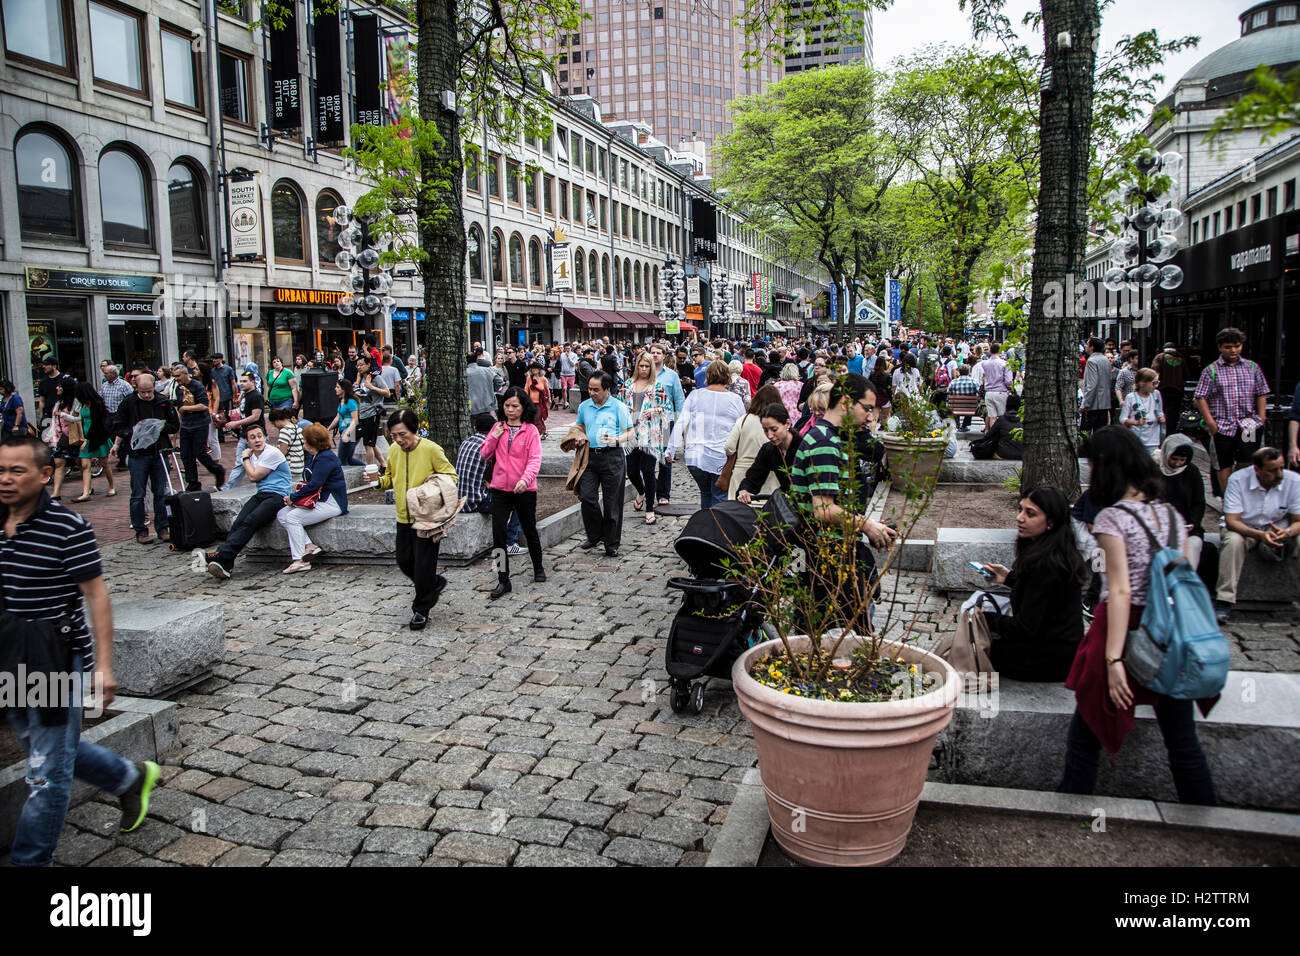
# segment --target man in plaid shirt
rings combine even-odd
[[[458,448],[455,466],[458,479],[458,488],[463,494],[465,503],[461,510],[470,513],[492,515],[492,500],[486,477],[488,463],[480,454],[486,436],[495,423],[494,417],[486,412],[472,416],[471,423],[475,430]],[[507,553],[521,555],[528,552],[518,544],[522,531],[517,512],[512,514],[507,526]]]
[[[104,378],[98,389],[98,393],[105,403],[107,410],[106,426],[109,434],[114,435],[115,418],[120,403],[135,391],[131,385],[121,378],[118,367],[109,360],[103,360],[100,367]],[[126,470],[126,466],[119,452],[118,470]],[[114,443],[115,450],[120,445],[120,437]]]
[[[1205,420],[1208,431],[1212,437],[1219,466],[1217,475],[1220,488],[1226,489],[1228,479],[1233,471],[1251,464],[1253,453],[1261,447],[1266,411],[1266,398],[1271,390],[1258,364],[1240,357],[1246,336],[1240,329],[1229,327],[1221,330],[1215,338],[1221,356],[1202,372],[1194,393],[1195,406]]]
[[[953,396],[977,396],[979,392],[979,386],[971,375],[970,367],[966,365],[959,365],[958,370],[958,376],[948,385],[947,392],[949,399]],[[969,430],[972,416],[963,416],[958,422],[959,430]]]

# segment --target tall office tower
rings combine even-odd
[[[726,104],[737,98],[764,90],[782,76],[782,63],[769,60],[755,70],[746,70],[742,60],[747,46],[742,31],[729,23],[741,9],[741,0],[583,0],[584,12],[591,16],[580,31],[548,42],[559,55],[555,88],[558,96],[592,96],[600,103],[602,118],[650,123],[656,135],[673,146],[682,139],[697,139],[711,143],[731,126]]]
[[[839,38],[828,24],[820,23],[810,25],[796,43],[788,47],[785,62],[785,73],[793,73],[831,65],[864,64],[871,67],[874,63],[873,48],[873,20],[871,10],[852,11],[847,29]],[[812,5],[806,0],[799,5],[806,8]]]

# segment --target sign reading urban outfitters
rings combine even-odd
[[[344,293],[337,291],[330,291],[290,288],[274,288],[271,292],[271,298],[275,303],[286,304],[313,305],[336,305]]]
[[[164,277],[160,275],[124,274],[97,271],[54,269],[27,267],[25,271],[27,289],[45,291],[74,291],[90,293],[103,292],[151,296],[163,294],[164,286]]]

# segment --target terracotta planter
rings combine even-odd
[[[960,677],[948,663],[916,647],[899,647],[895,653],[925,672],[942,674],[939,688],[920,697],[876,703],[845,703],[801,699],[761,685],[747,674],[753,663],[783,649],[775,639],[750,649],[735,662],[732,677],[741,711],[752,725],[774,838],[784,850],[801,861],[816,865],[864,866],[885,864],[902,852],[928,771],[934,740],[951,719],[960,694]],[[809,638],[792,639],[796,651],[807,650]]]
[[[877,436],[886,448],[887,461],[891,474],[891,487],[900,491],[905,491],[909,483],[920,485],[939,471],[948,442],[948,438],[912,438],[902,439],[892,436],[890,432],[881,431]]]

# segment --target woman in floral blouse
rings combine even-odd
[[[634,424],[625,437],[633,443],[627,461],[628,474],[637,492],[634,510],[647,510],[645,524],[654,525],[657,519],[654,511],[656,499],[656,468],[663,458],[668,436],[666,427],[673,410],[665,387],[657,382],[652,358],[648,350],[637,358],[632,378],[623,385],[618,397],[632,411]]]

